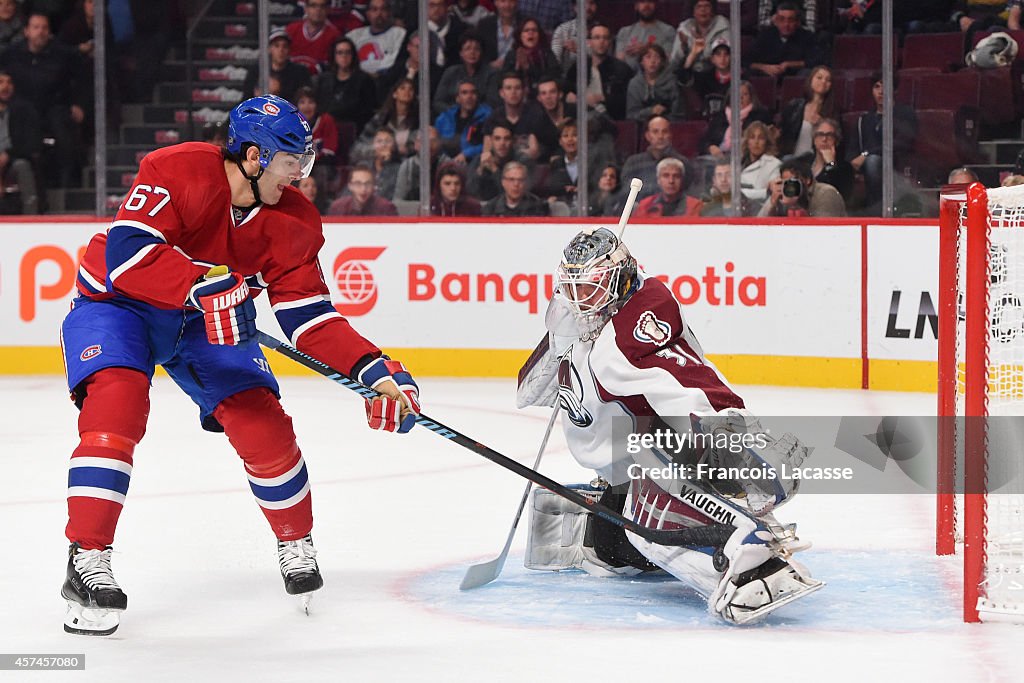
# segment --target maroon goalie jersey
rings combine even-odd
[[[744,408],[743,402],[713,365],[704,357],[702,348],[685,321],[680,305],[662,282],[646,277],[638,289],[604,327],[596,340],[587,342],[575,341],[560,362],[558,371],[559,399],[568,419],[562,422],[571,453],[580,464],[596,471],[614,484],[623,483],[621,465],[629,460],[628,454],[612,446],[613,417],[631,418],[648,416],[675,417],[713,414],[728,408]]]
[[[244,276],[254,296],[266,288],[276,319],[295,347],[347,372],[364,354],[379,355],[379,349],[358,334],[333,307],[317,258],[324,241],[320,216],[311,203],[295,188],[288,186],[277,205],[260,205],[236,223],[221,149],[207,143],[185,143],[150,152],[143,160],[133,186],[108,230],[91,238],[76,283],[81,294],[92,299],[107,299],[120,295],[163,309],[182,309],[191,286],[214,265],[225,265]]]

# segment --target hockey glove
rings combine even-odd
[[[408,433],[412,428],[420,411],[418,387],[411,375],[401,362],[390,359],[386,356],[381,356],[365,365],[357,374],[357,380],[379,392],[379,396],[366,401],[366,411],[368,424],[371,429],[402,433]]]
[[[217,266],[210,269],[205,276],[196,282],[190,290],[186,304],[203,312],[208,340],[211,344],[226,345],[235,345],[246,342],[256,336],[256,313],[255,306],[249,295],[249,288],[240,274],[231,272],[226,266]]]

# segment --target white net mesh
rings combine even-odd
[[[987,433],[985,565],[978,604],[982,619],[989,620],[1008,616],[1017,620],[1024,619],[1024,428],[1024,418],[1014,420],[997,419],[1003,416],[1024,416],[1024,187],[994,189],[989,191],[990,246],[988,255],[989,293],[987,304],[988,362],[987,414],[995,419],[989,420]],[[965,314],[964,298],[966,278],[965,211],[962,210],[957,252],[958,323],[957,328],[957,415],[964,415],[965,367]],[[957,536],[962,539],[962,496],[957,495]],[[956,440],[957,462],[962,463],[963,445],[960,423]]]

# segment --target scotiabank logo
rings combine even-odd
[[[366,262],[376,260],[386,247],[352,247],[344,250],[338,254],[333,265],[334,278],[339,297],[334,305],[337,311],[344,316],[351,317],[365,315],[376,305],[378,292],[374,277]]]
[[[413,263],[408,265],[408,301],[431,301],[439,298],[449,302],[504,302],[507,298],[515,302],[527,304],[529,313],[534,314],[552,297],[554,287],[553,276],[533,273],[515,273],[509,276],[493,273],[475,273],[463,272],[439,273],[431,264]],[[721,267],[707,266],[701,275],[682,274],[677,276],[659,275],[654,276],[668,287],[679,302],[684,305],[703,303],[713,306],[764,307],[767,300],[767,281],[765,277],[735,274],[735,263],[729,261]]]

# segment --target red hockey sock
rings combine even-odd
[[[134,448],[144,435],[149,412],[149,381],[142,372],[125,368],[108,368],[99,371],[87,379],[78,391],[86,392],[79,418],[80,442],[69,461],[67,538],[87,549],[102,549],[112,544],[117,523],[130,482]]]
[[[282,540],[294,540],[304,537],[312,528],[311,497],[306,467],[296,442],[291,419],[284,411],[275,395],[265,387],[240,392],[222,401],[213,414],[224,428],[230,442],[243,460],[251,489],[260,507],[277,537]]]

